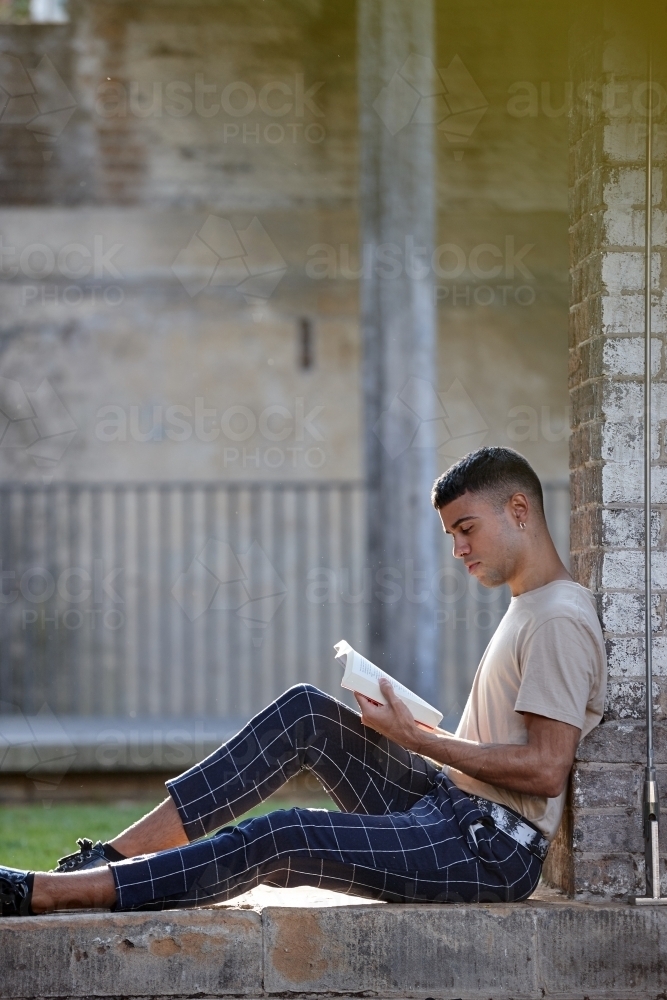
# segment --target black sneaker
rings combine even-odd
[[[4,917],[25,916],[34,915],[30,907],[34,877],[33,872],[8,868],[0,866],[0,916]]]
[[[68,873],[105,866],[112,861],[124,860],[124,856],[108,844],[104,844],[100,841],[93,843],[89,838],[80,838],[76,840],[80,850],[72,854],[59,859],[57,866],[51,871],[63,873]]]

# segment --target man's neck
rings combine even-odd
[[[542,550],[539,559],[532,558],[527,564],[519,568],[517,573],[507,580],[513,598],[559,580],[571,581],[572,577],[558,555],[550,538],[545,546],[546,551]]]

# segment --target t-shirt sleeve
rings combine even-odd
[[[538,714],[583,729],[587,707],[594,682],[596,648],[586,627],[572,618],[562,617],[548,620],[536,629],[526,641],[521,659],[521,680],[514,711]]]

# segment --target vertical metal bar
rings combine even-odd
[[[121,627],[115,629],[113,638],[114,650],[113,660],[114,666],[114,699],[111,714],[125,714],[128,710],[126,686],[124,682],[126,674],[126,621],[127,565],[124,557],[125,553],[126,518],[125,489],[121,484],[117,484],[112,490],[113,506],[113,536],[114,568],[121,568],[122,572],[115,578],[114,589],[120,593],[122,604],[120,611],[123,617]]]
[[[645,309],[644,378],[644,509],[645,531],[645,635],[647,767],[654,767],[653,728],[652,658],[651,602],[652,594],[651,539],[651,421],[652,414],[651,401],[651,269],[652,247],[652,77],[651,57],[649,53],[648,68],[648,95],[646,149],[646,175],[645,232]]]
[[[276,608],[273,612],[266,626],[261,633],[262,640],[258,650],[260,668],[259,683],[262,692],[266,697],[257,699],[262,704],[274,697],[273,687],[275,674],[276,619],[280,617],[280,609]],[[274,484],[270,483],[265,487],[259,489],[256,498],[259,515],[259,522],[258,526],[261,537],[261,546],[275,575],[273,523],[272,514],[273,504]],[[273,586],[277,588],[277,582],[273,580]]]
[[[227,626],[226,615],[217,613],[212,615],[214,626],[216,713],[216,717],[229,717],[231,713],[229,708],[230,698],[231,678],[229,650],[229,630]],[[218,483],[215,488],[215,504],[214,508],[213,537],[227,542],[229,534],[228,529],[229,501],[228,492],[224,484]]]
[[[3,577],[0,583],[3,589],[0,593],[0,601],[2,605],[0,616],[0,703],[2,703],[2,711],[9,713],[9,705],[13,703],[14,697],[12,678],[11,649],[11,633],[12,613],[9,606],[9,594],[4,591]],[[12,507],[12,490],[4,486],[0,490],[0,571],[10,571],[11,565],[10,553],[11,549],[12,529],[11,515]]]
[[[283,679],[285,688],[296,682],[303,676],[299,673],[298,654],[302,642],[303,620],[300,609],[300,595],[302,589],[298,583],[297,568],[298,547],[297,542],[299,523],[297,505],[298,490],[292,483],[284,487],[282,498],[282,518],[283,530],[281,539],[282,565],[283,572],[281,576],[287,588],[284,604],[284,629],[282,635],[284,646],[283,660],[284,666]]]
[[[160,597],[160,540],[160,485],[147,489],[146,504],[147,519],[146,548],[147,599],[145,628],[147,637],[147,683],[150,694],[148,701],[148,714],[155,717],[164,716],[164,688],[162,682],[159,639],[160,629],[159,613]]]
[[[171,658],[170,688],[171,708],[172,714],[176,716],[185,716],[183,697],[183,678],[188,666],[185,659],[187,644],[186,625],[190,624],[186,614],[174,603],[170,603],[170,611],[176,624],[173,634],[173,647],[175,651]],[[185,493],[182,483],[174,488],[171,536],[174,549],[173,556],[174,580],[188,568],[186,546],[185,523]],[[170,588],[169,598],[173,599]]]
[[[157,534],[158,551],[157,556],[158,570],[157,593],[158,607],[156,612],[158,657],[157,668],[159,677],[160,695],[160,713],[163,718],[169,715],[171,706],[169,686],[170,674],[170,653],[171,645],[169,631],[168,602],[168,582],[171,570],[170,561],[170,539],[169,526],[170,522],[169,487],[168,483],[160,483],[158,487],[157,508],[158,525]]]
[[[343,483],[340,486],[339,516],[339,560],[337,578],[337,588],[341,606],[340,623],[340,635],[356,646],[357,638],[355,624],[355,606],[352,600],[352,594],[359,591],[353,591],[351,581],[357,576],[354,572],[357,568],[353,557],[355,538],[352,510],[352,491],[349,484]],[[359,582],[362,608],[364,600],[364,570],[362,566]],[[343,588],[346,580],[351,582],[347,588]],[[362,649],[367,648],[362,644]]]
[[[91,617],[84,615],[82,622],[77,614],[71,614],[67,617],[76,625],[81,626],[74,629],[79,655],[80,670],[79,681],[81,685],[82,705],[81,715],[94,716],[98,714],[96,693],[98,684],[99,662],[94,650],[93,634],[89,623],[84,620]],[[99,492],[97,484],[86,484],[81,489],[79,497],[79,506],[78,515],[80,523],[78,557],[74,567],[86,571],[92,581],[95,546],[95,527],[99,515],[98,506]]]
[[[295,487],[294,565],[294,576],[296,591],[296,618],[300,623],[301,639],[296,645],[296,676],[301,679],[310,679],[308,674],[311,618],[305,598],[305,583],[307,576],[307,497],[306,488],[299,482]]]
[[[94,715],[103,716],[107,713],[108,699],[107,695],[108,673],[104,654],[102,614],[97,616],[95,612],[95,603],[92,604],[93,613],[85,616],[88,620],[86,631],[90,633],[86,644],[91,675],[91,701]],[[87,568],[90,579],[97,581],[96,562],[102,568],[100,576],[104,574],[104,526],[103,516],[104,508],[102,487],[93,487],[90,492],[90,510],[91,520],[89,548],[87,554],[89,561]],[[93,593],[93,602],[99,596]],[[97,590],[97,583],[93,586]]]
[[[237,615],[226,615],[228,640],[227,648],[229,656],[228,661],[228,668],[236,671],[238,679],[229,688],[230,697],[229,702],[231,713],[236,718],[240,717],[243,704],[241,673],[246,665],[241,662],[241,646],[239,640],[239,627],[240,621]],[[238,552],[241,539],[240,530],[241,488],[235,483],[231,483],[229,487],[227,506],[227,539],[234,552]]]
[[[50,633],[45,632],[42,650],[43,661],[41,665],[42,689],[42,696],[52,711],[58,711],[58,696],[61,664],[59,636],[56,630]],[[43,541],[44,563],[54,581],[58,581],[60,572],[57,543],[57,525],[55,514],[54,493],[52,487],[47,486],[43,492],[42,516],[44,520],[44,537]],[[57,614],[57,590],[47,604],[50,618]]]
[[[137,714],[142,715],[149,714],[149,704],[150,694],[148,690],[149,677],[148,662],[149,653],[146,629],[148,590],[148,526],[147,508],[148,504],[146,484],[139,483],[135,490],[136,502],[136,511],[135,560],[137,589],[136,593],[138,626],[136,640],[137,668]]]
[[[112,717],[115,713],[116,689],[115,634],[118,623],[118,610],[113,585],[114,575],[114,498],[113,487],[108,484],[102,484],[100,488],[101,498],[101,520],[99,561],[93,587],[93,611],[92,618],[100,635],[99,645],[104,677],[104,691],[103,714]],[[112,584],[111,588],[105,585],[107,578]]]
[[[328,573],[334,568],[331,556],[331,509],[334,487],[330,487],[325,484],[318,484],[316,488],[317,504],[317,548],[316,565],[318,569],[323,569]],[[332,638],[333,615],[335,606],[329,593],[324,607],[316,619],[319,625],[316,647],[316,657],[317,683],[324,691],[328,689],[327,678],[330,674],[331,656],[331,647],[336,640]],[[333,598],[338,599],[334,593]]]
[[[20,709],[26,713],[33,711],[34,655],[34,632],[24,626],[23,657],[24,655],[22,686],[20,701]],[[33,491],[26,489],[22,506],[21,561],[18,567],[17,578],[23,580],[23,573],[30,567],[32,552],[32,540],[34,536],[32,525]]]
[[[195,715],[195,700],[193,696],[193,686],[190,682],[195,666],[194,662],[195,640],[195,623],[186,618],[183,625],[183,653],[180,668],[180,680],[182,696],[181,705],[181,715]],[[194,509],[193,484],[187,483],[183,487],[182,512],[183,566],[184,571],[190,566],[196,554],[195,547],[196,528],[194,522]]]
[[[64,658],[64,672],[63,681],[67,690],[67,705],[70,713],[77,714],[80,706],[77,649],[74,638],[70,634],[66,641],[67,654]],[[78,525],[78,520],[76,516],[76,504],[78,493],[75,484],[67,484],[63,500],[65,507],[66,541],[66,552],[67,566],[76,566],[77,540],[76,534]]]
[[[275,570],[281,581],[287,585],[285,569],[285,492],[282,484],[276,483],[269,486],[270,506],[271,533],[272,537],[271,560]],[[288,686],[286,682],[285,659],[285,623],[286,617],[285,600],[275,618],[273,650],[273,682],[271,688],[270,696],[275,697]]]
[[[203,616],[202,625],[203,637],[203,673],[202,684],[205,701],[204,715],[218,715],[217,696],[217,680],[216,675],[218,667],[216,653],[216,627],[218,615],[210,612]],[[206,543],[209,539],[218,537],[215,525],[215,485],[207,482],[202,488],[203,518],[203,536]]]
[[[355,569],[358,582],[358,591],[362,596],[354,619],[355,629],[355,639],[358,634],[361,648],[369,649],[369,610],[372,600],[372,590],[373,582],[370,577],[371,571],[367,558],[366,531],[367,527],[365,513],[367,508],[366,485],[360,485],[353,489],[352,515],[354,528],[351,536],[354,540],[354,545],[349,550],[350,554],[348,559],[351,577]]]
[[[164,600],[165,604],[164,612],[169,624],[165,633],[169,646],[167,683],[169,700],[169,714],[173,716],[183,716],[181,688],[183,674],[184,622],[188,620],[182,608],[176,603],[172,589],[179,576],[188,568],[183,564],[185,544],[183,533],[183,489],[179,483],[169,487],[168,551],[169,579],[165,584]]]
[[[9,643],[10,653],[12,688],[12,698],[15,712],[23,711],[22,694],[23,672],[27,654],[27,633],[23,623],[24,602],[20,593],[12,607],[12,630],[19,632],[17,644]],[[18,486],[11,492],[11,530],[7,549],[11,553],[10,564],[16,571],[16,582],[20,581],[25,567],[25,555],[23,549],[22,525],[25,515],[24,506],[25,487]]]
[[[264,678],[262,671],[262,650],[266,640],[265,635],[267,629],[249,631],[244,625],[244,634],[245,645],[248,652],[249,681],[248,702],[251,712],[258,711],[262,707],[261,696],[265,689],[263,685]],[[245,546],[247,552],[254,551],[253,547],[257,542],[266,553],[266,544],[260,528],[260,483],[252,483],[248,492],[248,536]],[[253,580],[258,574],[257,556],[249,562],[249,587],[252,588]]]

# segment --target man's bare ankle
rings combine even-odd
[[[182,822],[173,800],[169,796],[153,810],[132,826],[118,834],[114,839],[107,841],[109,845],[126,858],[134,857],[148,853],[152,853],[189,843],[183,827]]]
[[[127,846],[126,840],[129,840],[122,833],[116,837],[107,841],[105,846],[113,849],[120,857],[114,860],[126,859],[126,858],[135,856],[138,853],[142,853],[141,851],[135,852]]]
[[[44,873],[36,872],[34,878],[31,901],[30,905],[34,913],[39,914],[52,912],[55,908],[55,903],[50,893],[51,881],[48,873]]]
[[[87,909],[110,908],[116,903],[116,892],[114,880],[109,869],[105,867],[77,873],[36,873],[33,886],[31,906],[36,914],[46,913],[67,909]]]

